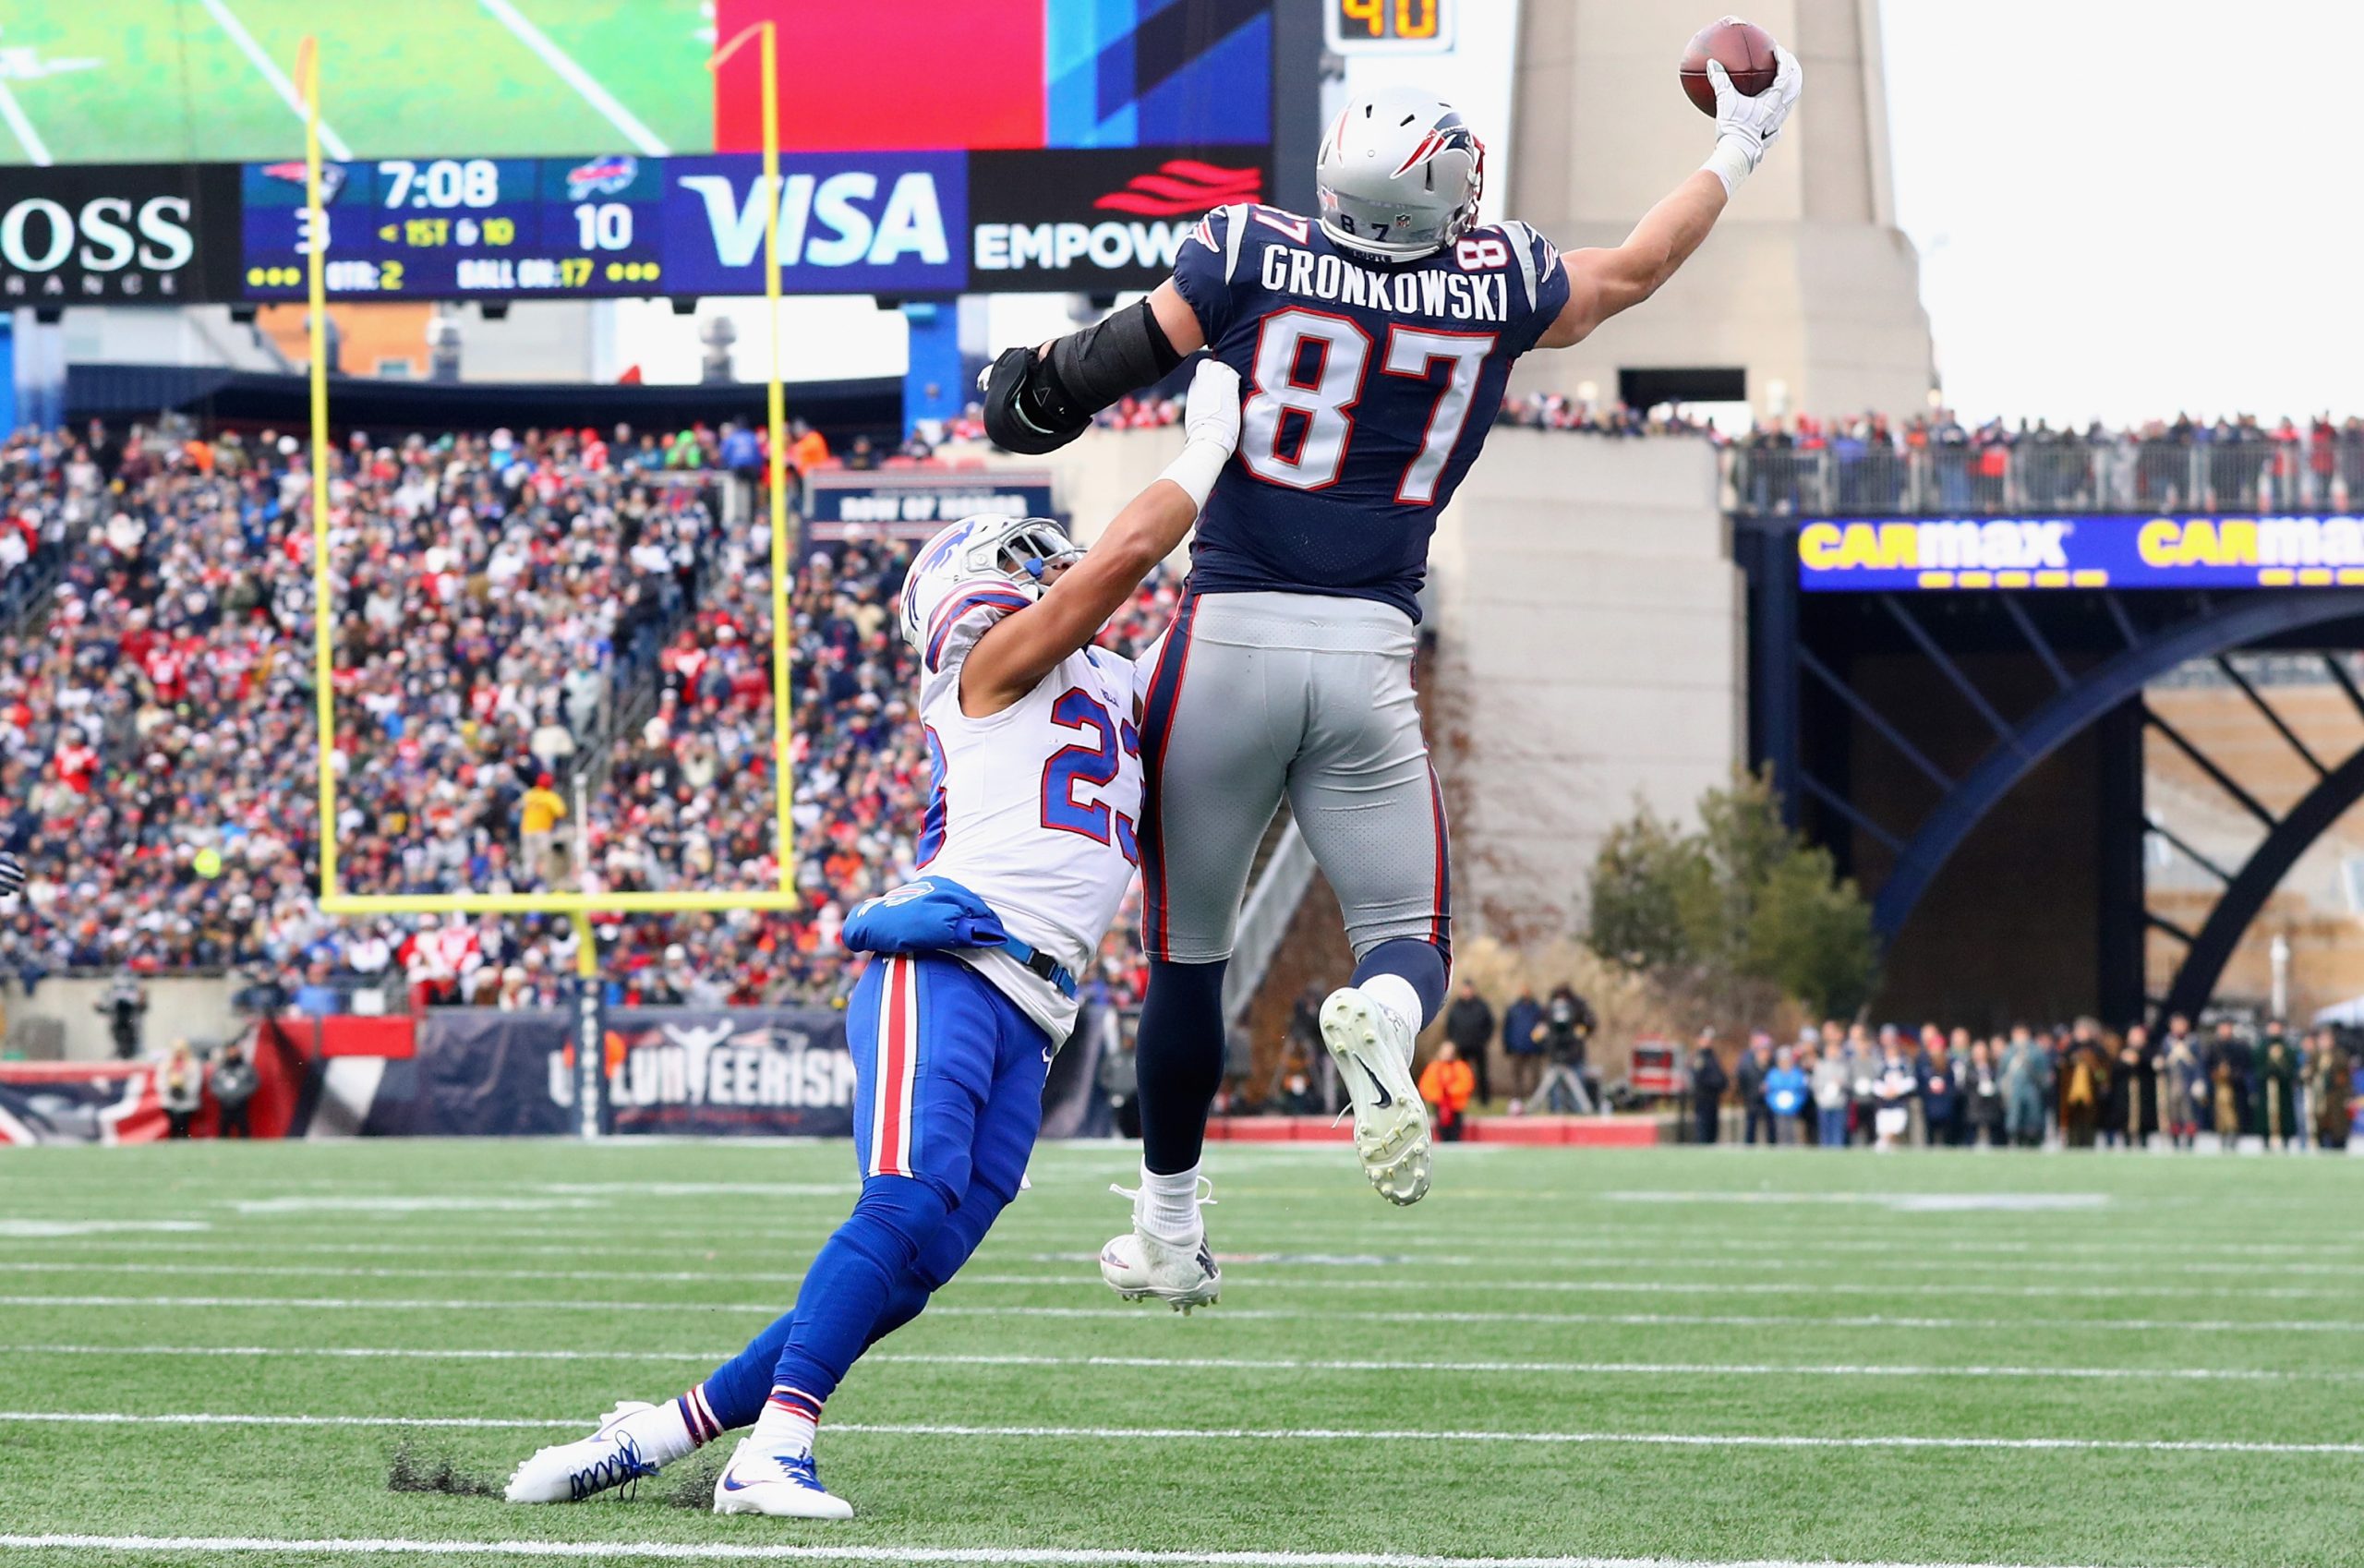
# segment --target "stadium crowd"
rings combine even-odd
[[[718,525],[715,471],[745,462],[744,430],[639,434],[621,428],[353,441],[335,455],[331,519],[341,886],[380,892],[776,886],[767,530],[735,534]],[[417,998],[522,1006],[554,1002],[574,959],[573,930],[560,919],[335,921],[317,911],[308,452],[293,436],[196,438],[136,428],[120,442],[97,425],[81,436],[26,431],[0,443],[0,559],[10,537],[64,560],[54,594],[0,633],[0,842],[29,862],[27,896],[0,921],[0,970],[30,985],[57,970],[233,968],[322,1007],[345,990],[403,983]],[[909,546],[859,543],[807,557],[793,582],[798,884],[807,912],[621,919],[602,925],[603,960],[618,1000],[716,1002],[828,998],[847,976],[836,929],[849,905],[908,874],[926,772],[907,704],[913,670],[890,614]],[[1174,590],[1152,586],[1121,628],[1137,644],[1169,618]],[[1140,984],[1138,953],[1115,944],[1104,983],[1128,999]],[[569,824],[571,782],[597,789],[586,821]]]
[[[2037,420],[1968,422],[1940,407],[1899,419],[1879,412],[1836,419],[1806,416],[1757,419],[1744,434],[1730,435],[1689,407],[1662,404],[1649,408],[1538,392],[1504,400],[1496,420],[1500,425],[1616,438],[1679,437],[1707,440],[1727,453],[1737,501],[1752,510],[1799,513],[1832,508],[1896,511],[1912,504],[1976,513],[2009,507],[2162,510],[2201,504],[2235,512],[2264,507],[2364,503],[2364,417],[2262,420],[2251,414],[2201,420],[2187,415],[2119,428],[2094,421],[2081,429]],[[1128,400],[1101,416],[1102,425],[1124,428],[1173,423],[1180,410],[1171,400]]]
[[[2110,1031],[2091,1019],[2039,1030],[2022,1024],[1989,1037],[1926,1023],[1920,1031],[1827,1021],[1787,1044],[1757,1031],[1727,1070],[1710,1031],[1699,1039],[1687,1067],[1695,1140],[1717,1142],[1728,1105],[1739,1112],[1743,1142],[1830,1147],[1998,1147],[2143,1148],[2156,1136],[2185,1151],[2208,1133],[2223,1147],[2254,1137],[2272,1148],[2346,1148],[2359,1101],[2357,1051],[2340,1031],[2326,1026],[2295,1034],[2277,1019],[2254,1031],[2225,1019],[2201,1032],[2178,1014],[2156,1039],[2143,1024]]]

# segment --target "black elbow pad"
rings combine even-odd
[[[1031,345],[1006,349],[980,378],[983,421],[988,438],[1007,451],[1033,456],[1053,452],[1073,440],[1090,425],[1091,412],[1075,413],[1060,391],[1050,384],[1050,368]]]
[[[1010,452],[1044,453],[1068,442],[1087,428],[1092,416],[1127,394],[1154,383],[1182,362],[1160,326],[1147,299],[1052,344],[1044,355],[1027,347],[1007,350],[980,380],[987,434]]]

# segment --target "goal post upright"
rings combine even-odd
[[[331,605],[328,452],[328,380],[324,270],[328,234],[322,202],[319,45],[317,36],[307,34],[299,45],[297,77],[305,111],[311,496],[313,544],[313,598],[317,763],[320,817],[319,861],[323,901],[334,899],[338,887],[336,786],[333,770],[333,705],[332,641],[328,625]]]

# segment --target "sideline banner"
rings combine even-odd
[[[1827,518],[1803,520],[1797,535],[1800,586],[1807,591],[1867,591],[2097,588],[2323,587],[2364,585],[2364,514],[2177,515],[2117,514],[1908,520]]]
[[[607,1015],[605,1075],[609,1130],[618,1134],[756,1134],[837,1137],[851,1136],[854,1070],[846,1044],[843,1012],[819,1007],[706,1010],[669,1007],[612,1010]]]

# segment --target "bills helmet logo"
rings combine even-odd
[[[637,159],[632,155],[611,155],[594,159],[569,169],[565,176],[569,201],[579,201],[595,195],[610,194],[627,189],[638,176]]]

